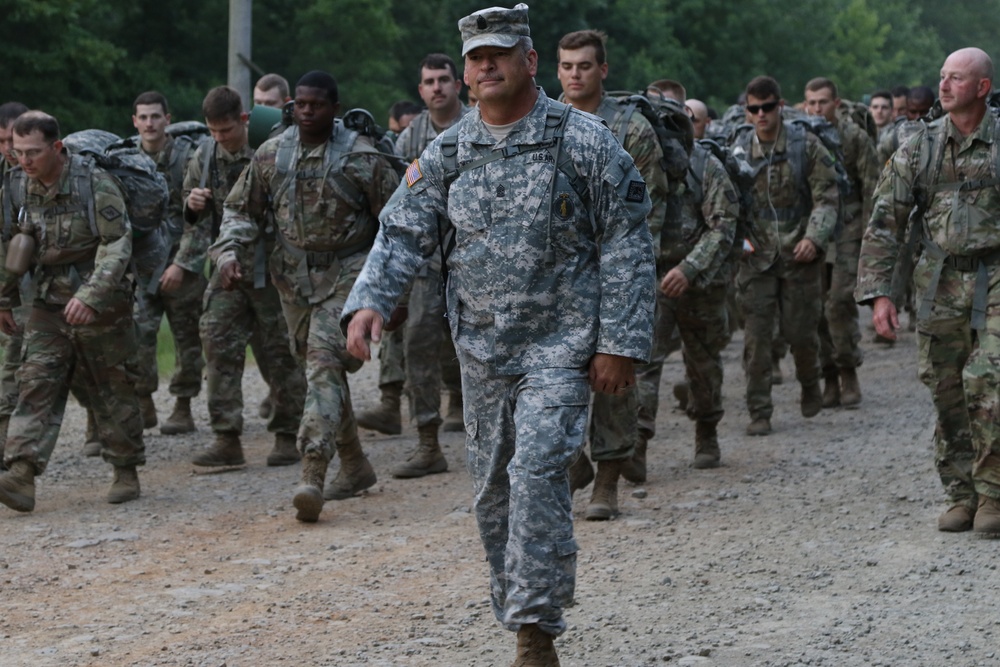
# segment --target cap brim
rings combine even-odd
[[[477,36],[469,39],[463,44],[462,55],[463,57],[473,50],[483,46],[492,46],[504,48],[513,48],[518,42],[521,36],[508,34],[494,33]]]

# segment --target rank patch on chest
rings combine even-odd
[[[644,181],[630,181],[625,198],[628,202],[640,203],[644,201],[645,191],[646,187]]]
[[[495,192],[495,195],[497,198],[501,198],[505,197],[506,193],[506,188],[502,185],[498,185]]]
[[[113,206],[109,205],[98,211],[107,221],[111,222],[122,216],[122,212]]]
[[[413,161],[407,169],[405,173],[406,182],[408,187],[412,187],[416,183],[423,178],[418,159],[414,159]]]

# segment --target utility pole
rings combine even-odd
[[[246,63],[251,60],[252,10],[252,0],[230,0],[229,9],[228,84],[240,93],[245,109],[250,109],[252,100],[251,95],[251,74],[250,69]]]

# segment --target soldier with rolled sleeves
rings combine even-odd
[[[648,360],[652,330],[655,270],[651,239],[645,220],[650,206],[644,183],[631,158],[608,130],[593,117],[551,100],[533,84],[539,55],[531,48],[526,4],[510,9],[491,7],[461,19],[465,81],[479,100],[479,107],[433,141],[411,168],[382,215],[378,239],[343,311],[349,350],[360,358],[370,359],[369,337],[377,342],[394,306],[427,257],[438,251],[440,234],[454,234],[446,286],[449,320],[462,367],[468,464],[475,488],[475,513],[490,567],[493,610],[502,625],[518,632],[517,667],[559,665],[552,639],[566,629],[563,611],[573,598],[577,546],[573,534],[568,469],[583,448],[590,389],[621,394],[634,384],[633,362]]]

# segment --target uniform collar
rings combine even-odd
[[[504,145],[529,144],[541,142],[544,133],[546,114],[551,101],[542,88],[537,87],[539,94],[535,104],[529,113],[517,121],[504,141]],[[459,143],[469,142],[474,144],[489,145],[497,143],[482,120],[481,112],[477,106],[475,111],[468,113],[463,117],[459,131]]]

